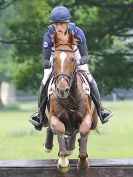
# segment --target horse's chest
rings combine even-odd
[[[58,110],[56,113],[56,117],[58,117],[61,122],[65,125],[65,128],[66,132],[72,132],[76,129],[79,129],[79,127],[82,121],[83,116],[79,111],[75,110],[70,110],[68,111],[67,109],[63,108],[61,108],[59,112]]]
[[[84,117],[85,109],[85,108],[80,106],[80,105],[77,106],[71,103],[64,105],[59,104],[61,105],[60,106],[56,104],[55,105],[55,113],[58,118],[62,120],[65,119],[71,119],[75,120],[76,119],[77,121],[82,119]]]
[[[72,132],[77,129],[79,129],[79,127],[85,115],[86,109],[84,102],[81,102],[77,104],[76,105],[73,101],[67,100],[60,101],[56,99],[54,99],[53,106],[54,104],[54,109],[53,113],[55,117],[56,116],[65,126],[66,133],[67,132]]]

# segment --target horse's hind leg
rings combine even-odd
[[[97,115],[97,111],[95,106],[93,113],[92,114],[92,119],[91,130],[92,130],[96,129],[98,121]]]
[[[54,135],[50,127],[48,127],[46,131],[46,138],[44,146],[45,151],[47,152],[51,152],[53,145],[53,139]]]

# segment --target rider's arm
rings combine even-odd
[[[51,67],[50,64],[50,59],[52,51],[52,46],[53,44],[52,43],[50,34],[48,32],[48,31],[44,33],[43,41],[42,45],[42,49],[43,57],[42,64],[44,68],[45,69],[49,69]]]
[[[79,50],[79,52],[81,56],[80,60],[79,60],[81,65],[86,64],[87,64],[89,56],[88,58],[88,50],[86,42],[86,39],[84,33],[80,28],[76,26],[76,31],[75,36],[78,40],[78,45],[77,46]]]
[[[88,51],[87,44],[86,43],[82,43],[78,45],[79,52],[81,56],[80,60],[79,60],[81,65],[89,63],[88,62]]]

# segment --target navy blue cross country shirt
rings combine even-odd
[[[81,55],[80,62],[81,65],[86,64],[88,60],[88,51],[86,43],[86,39],[84,34],[82,30],[77,26],[73,23],[69,23],[68,26],[68,31],[72,33],[73,33],[74,36],[77,40],[78,38],[78,45],[77,45],[80,55]],[[44,34],[42,47],[43,51],[43,67],[47,69],[50,68],[50,60],[53,44],[51,37],[51,35],[55,32],[54,27],[53,25],[49,25],[46,32]]]

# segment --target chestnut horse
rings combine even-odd
[[[90,97],[86,92],[85,83],[83,83],[83,79],[81,76],[81,71],[78,70],[76,58],[74,57],[75,51],[73,50],[73,46],[78,44],[72,33],[64,34],[66,35],[54,33],[53,37],[54,49],[53,55],[52,66],[54,74],[54,80],[52,88],[52,92],[49,97],[50,105],[49,118],[49,125],[53,133],[57,135],[59,147],[59,152],[58,154],[59,158],[57,166],[63,169],[69,167],[69,162],[67,156],[71,154],[75,147],[76,134],[79,132],[80,134],[80,139],[78,140],[79,144],[79,158],[77,166],[80,169],[88,169],[89,164],[88,160],[87,149],[87,143],[88,135],[91,129],[95,129],[97,125],[97,116],[96,109],[91,110],[91,101]]]

